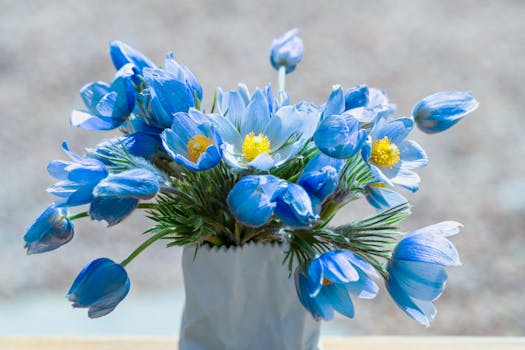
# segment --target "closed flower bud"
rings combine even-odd
[[[130,281],[124,268],[120,265],[107,258],[101,258],[93,261],[82,270],[75,280],[68,293],[67,297],[74,308],[88,308],[88,316],[91,318],[97,318],[108,314],[125,298],[129,291],[130,287]]]
[[[37,254],[53,250],[67,243],[73,238],[74,232],[74,225],[67,217],[67,210],[63,208],[56,208],[54,204],[52,204],[39,216],[26,232],[24,236],[25,246],[27,249],[27,254]]]
[[[417,125],[423,132],[431,134],[441,132],[449,128],[461,120],[464,116],[473,111],[477,108],[479,104],[477,100],[472,96],[471,92],[447,91],[443,91],[427,96],[417,103],[413,108],[412,113],[415,119]]]
[[[297,64],[301,61],[304,50],[303,40],[298,35],[298,29],[292,29],[273,40],[270,55],[270,60],[273,67],[277,70],[282,66],[286,67],[286,73],[290,73],[294,71]]]

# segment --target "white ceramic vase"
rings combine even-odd
[[[293,278],[288,278],[288,268],[282,264],[284,253],[279,245],[265,244],[248,244],[241,247],[221,248],[201,247],[194,260],[195,247],[191,246],[184,247],[182,259],[186,298],[181,325],[179,350],[208,350],[217,349],[238,350],[319,350],[320,325],[301,305],[296,293]]]

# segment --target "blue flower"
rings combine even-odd
[[[339,181],[339,174],[345,164],[344,160],[333,158],[321,153],[317,155],[308,162],[297,182],[300,185],[304,188],[310,197],[316,213],[320,212],[322,202],[337,189]]]
[[[276,206],[276,198],[287,188],[287,182],[271,175],[249,175],[244,177],[238,182],[237,182],[230,192],[227,198],[227,202],[236,220],[248,226],[257,227],[264,225],[270,218]]]
[[[89,213],[93,220],[104,220],[111,226],[119,223],[127,217],[136,207],[140,199],[151,199],[159,192],[159,177],[151,171],[140,168],[120,172],[109,175],[98,183],[93,190],[93,198],[91,202]]]
[[[339,86],[334,87],[321,115],[321,120],[314,135],[314,141],[316,145],[322,152],[331,157],[340,159],[349,158],[353,156],[359,152],[367,136],[367,132],[360,128],[360,121],[349,111],[345,112],[345,103],[343,89]]]
[[[130,282],[127,273],[123,267],[106,258],[100,258],[93,261],[85,267],[76,278],[69,291],[67,297],[74,308],[88,308],[88,317],[95,318],[107,315],[125,298],[129,291],[130,287]]]
[[[131,63],[136,70],[141,74],[144,68],[156,68],[156,65],[147,57],[143,53],[129,45],[120,41],[116,40],[110,42],[110,56],[114,65],[117,70],[119,70],[124,66]]]
[[[367,185],[365,195],[367,200],[376,210],[380,211],[394,207],[408,202],[406,198],[400,194],[386,187],[386,185],[380,182],[376,182]]]
[[[457,266],[461,264],[455,246],[445,237],[457,234],[462,225],[452,221],[447,221],[416,230],[403,238],[397,245],[388,264],[387,269],[389,273],[389,279],[385,281],[387,289],[396,304],[409,316],[427,327],[436,315],[436,310],[432,302],[438,299],[444,289],[447,278],[446,267]]]
[[[304,50],[303,40],[298,35],[298,29],[292,29],[273,40],[270,55],[270,60],[273,67],[277,70],[282,66],[286,67],[286,74],[290,73],[294,71],[297,65],[301,61]]]
[[[214,126],[204,114],[197,110],[192,108],[188,113],[178,113],[174,115],[172,128],[164,131],[161,136],[164,148],[175,161],[191,170],[196,171],[207,170],[217,165],[220,161],[222,157],[222,153],[221,149],[222,141]]]
[[[75,206],[90,203],[93,198],[93,188],[109,174],[103,162],[93,158],[79,156],[70,151],[65,141],[61,146],[65,152],[73,161],[67,161],[55,160],[50,162],[47,168],[48,172],[56,179],[61,180],[49,188],[48,192],[61,198],[62,199],[56,202],[57,207],[70,206]]]
[[[321,319],[330,320],[334,318],[334,310],[351,319],[354,315],[354,309],[350,294],[366,299],[371,299],[375,297],[379,287],[370,279],[369,275],[378,277],[377,271],[370,264],[358,256],[346,250],[334,250],[322,254],[311,262],[306,273],[302,273],[298,268],[295,273],[295,283],[298,296],[302,304],[312,315],[317,320]]]
[[[234,168],[246,169],[251,167],[261,170],[266,170],[283,164],[297,153],[307,140],[312,136],[319,119],[319,112],[316,106],[310,103],[304,102],[298,104],[278,108],[276,112],[272,113],[274,106],[270,100],[268,90],[264,91],[257,89],[248,104],[243,106],[244,97],[242,93],[234,93],[228,96],[229,104],[226,115],[210,115],[211,120],[215,123],[224,143],[223,147],[224,159]],[[222,105],[221,109],[227,107]]]
[[[24,236],[25,246],[27,249],[27,254],[37,254],[53,250],[67,243],[73,238],[74,232],[74,226],[67,216],[68,214],[66,209],[62,208],[57,208],[53,203],[43,212],[27,230]]]
[[[202,100],[203,93],[201,85],[197,78],[191,70],[185,65],[176,61],[174,54],[170,51],[166,56],[165,60],[165,64],[164,68],[176,76],[178,81],[185,82],[187,86],[193,90],[194,96],[200,100]]]
[[[318,215],[315,215],[311,200],[307,192],[299,185],[291,183],[275,198],[276,205],[274,209],[274,213],[281,221],[290,226],[296,228],[304,228],[309,227],[312,222],[318,219]]]
[[[200,91],[201,96],[203,90],[199,90],[201,85],[196,86],[196,80],[191,72],[179,65],[169,53],[165,61],[166,69],[161,69],[145,68],[143,72],[144,78],[148,86],[147,90],[142,92],[148,105],[148,124],[154,127],[162,129],[170,127],[173,121],[173,115],[178,112],[187,112],[192,107],[194,107]]]
[[[391,187],[397,185],[414,192],[418,190],[420,181],[419,176],[411,170],[422,167],[427,165],[428,159],[424,151],[416,142],[405,139],[412,130],[414,122],[412,117],[403,117],[393,120],[389,120],[382,118],[377,120],[371,131],[367,141],[363,146],[362,151],[362,158],[369,166],[372,173],[378,181],[386,184]]]
[[[416,123],[420,130],[429,134],[441,132],[449,128],[455,124],[465,116],[476,109],[479,105],[478,101],[472,96],[471,92],[449,91],[444,91],[433,94],[426,97],[414,105],[412,112],[415,119]]]
[[[120,68],[110,86],[104,82],[98,81],[87,84],[80,91],[81,96],[87,108],[87,111],[77,110],[72,111],[70,118],[70,122],[74,126],[90,130],[110,130],[120,126],[133,111],[135,104],[135,91],[130,78],[133,73],[131,65],[127,65]]]
[[[360,85],[348,91],[345,95],[345,111],[350,111],[351,115],[362,123],[370,123],[380,118],[386,118],[395,113],[396,106],[390,103],[385,92],[375,88],[370,88],[365,85]]]

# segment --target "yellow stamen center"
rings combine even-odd
[[[213,140],[203,135],[197,135],[188,141],[187,147],[188,151],[188,156],[189,160],[195,163],[197,162],[201,154],[206,151],[207,148],[214,143]]]
[[[267,136],[261,133],[256,135],[252,132],[245,136],[243,141],[242,148],[242,152],[245,158],[249,161],[253,160],[262,153],[268,153],[270,150],[270,141]]]
[[[323,286],[332,285],[330,284],[334,283],[325,277],[323,277],[323,281],[322,282]]]
[[[389,138],[385,136],[383,139],[378,140],[373,143],[372,148],[370,159],[375,165],[387,167],[392,167],[398,163],[400,159],[400,152],[397,146],[391,142]]]

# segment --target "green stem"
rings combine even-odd
[[[174,230],[169,228],[168,229],[161,231],[154,235],[144,242],[130,254],[127,258],[122,261],[120,265],[124,267],[128,264],[137,256],[150,245],[164,236],[173,232]]]
[[[90,216],[88,215],[90,214],[86,211],[87,212],[82,212],[74,214],[72,214],[66,217],[70,220],[75,220],[81,218]]]

